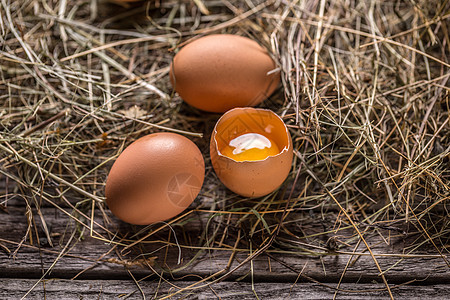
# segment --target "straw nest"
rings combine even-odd
[[[160,0],[119,5],[102,1],[30,0],[0,0],[0,177],[16,186],[0,198],[3,211],[17,201],[27,207],[32,217],[46,221],[39,208],[44,205],[68,212],[67,219],[83,223],[94,237],[132,248],[153,239],[152,232],[158,232],[160,238],[171,234],[169,227],[197,226],[198,219],[206,220],[199,236],[179,238],[176,243],[183,248],[195,245],[201,251],[216,248],[254,250],[245,262],[266,251],[279,249],[303,255],[318,255],[351,251],[361,243],[371,250],[366,238],[382,227],[416,237],[405,253],[417,253],[423,246],[441,256],[447,265],[449,227],[448,210],[450,191],[449,155],[450,151],[449,97],[450,53],[449,1],[326,1],[322,0],[290,1],[275,0],[217,1]],[[282,84],[275,94],[261,105],[282,116],[293,136],[295,157],[290,176],[278,191],[261,199],[244,199],[226,190],[213,173],[207,149],[212,128],[219,115],[202,113],[185,104],[170,86],[167,69],[176,51],[189,39],[211,33],[234,33],[252,38],[268,49],[282,71]],[[204,153],[207,169],[205,184],[198,198],[184,214],[166,224],[156,224],[144,229],[151,234],[138,236],[140,227],[132,234],[119,230],[103,201],[105,179],[113,162],[125,147],[143,135],[162,131],[177,132],[190,137]],[[319,219],[328,226],[310,236],[306,229],[311,218]],[[93,222],[93,216],[101,216],[103,223]],[[229,273],[223,272],[215,277],[218,281]]]

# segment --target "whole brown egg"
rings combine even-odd
[[[173,133],[155,133],[143,137],[135,141],[122,152],[114,163],[107,178],[105,191],[107,204],[112,213],[120,219],[131,224],[145,225],[169,219],[179,214],[189,206],[199,193],[204,179],[205,167],[202,154],[196,145],[186,137]]]
[[[226,34],[216,34],[199,38],[183,47],[175,56],[170,68],[170,80],[175,89],[183,100],[189,104],[201,110],[212,112],[223,112],[236,107],[255,106],[271,95],[278,86],[280,79],[280,72],[276,70],[276,65],[266,50],[256,42],[248,38],[236,35]]]

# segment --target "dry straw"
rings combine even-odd
[[[175,273],[191,266],[206,253],[218,252],[229,260],[229,266],[173,294],[204,286],[226,278],[261,254],[277,261],[281,255],[319,256],[349,254],[353,257],[370,255],[389,291],[385,278],[393,266],[379,266],[378,259],[385,256],[398,257],[398,262],[411,258],[437,256],[449,268],[448,250],[450,231],[448,216],[450,173],[449,79],[450,75],[449,1],[354,1],[350,0],[260,1],[191,1],[175,0],[142,2],[121,6],[101,1],[0,0],[0,179],[13,185],[0,200],[2,209],[19,204],[28,207],[29,229],[15,249],[15,254],[25,245],[33,245],[33,219],[40,219],[45,236],[52,242],[41,207],[56,207],[75,225],[69,229],[58,257],[68,254],[74,235],[88,235],[111,243],[111,252],[118,254],[107,259],[126,265],[137,251],[141,253],[136,262],[153,270],[153,260],[164,260],[164,250],[154,258],[150,251],[161,248],[184,252],[188,258],[170,270]],[[168,76],[168,67],[176,50],[191,38],[208,33],[232,33],[248,36],[268,48],[282,72],[282,86],[263,106],[277,112],[288,124],[295,146],[295,160],[288,180],[278,191],[262,199],[243,199],[226,190],[213,174],[207,151],[210,133],[218,115],[205,114],[187,106],[172,90]],[[172,131],[191,137],[205,153],[207,170],[205,186],[189,211],[167,223],[125,231],[118,229],[103,203],[105,178],[113,161],[127,145],[143,135],[160,131]],[[401,251],[386,253],[373,250],[375,237],[389,243],[396,235],[412,241]],[[250,254],[238,263],[233,260],[240,253]],[[184,228],[196,228],[195,234],[186,234]],[[152,256],[151,263],[141,260],[148,255]]]

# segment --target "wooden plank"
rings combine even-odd
[[[251,283],[241,282],[222,282],[194,290],[186,290],[174,295],[179,290],[195,283],[186,281],[162,282],[139,281],[139,286],[132,280],[78,280],[74,281],[66,280],[47,280],[36,285],[37,280],[9,279],[0,279],[0,299],[19,299],[29,292],[27,299],[118,299],[122,298],[131,299],[143,299],[143,294],[149,299],[159,299],[173,295],[173,299],[237,299],[241,300],[256,299],[256,295],[261,299],[332,299],[335,293],[336,284],[332,284],[327,286],[318,284],[300,283],[293,284],[289,283],[254,283],[253,288]],[[448,285],[419,286],[408,285],[392,287],[392,295],[398,299],[448,299]],[[337,295],[337,299],[387,299],[388,295],[381,284],[342,284]]]
[[[197,219],[181,226],[172,226],[181,246],[181,263],[178,264],[179,249],[175,245],[172,233],[170,246],[163,243],[169,235],[169,230],[156,234],[123,254],[121,260],[118,255],[124,247],[120,246],[114,249],[112,244],[89,236],[89,230],[82,227],[56,208],[43,208],[41,213],[52,236],[53,248],[47,243],[39,216],[34,213],[34,228],[38,228],[41,245],[37,245],[33,228],[34,241],[32,246],[28,237],[19,248],[20,239],[26,235],[28,224],[25,208],[11,207],[8,214],[2,213],[0,220],[0,245],[3,250],[0,254],[1,277],[38,278],[52,266],[49,276],[70,279],[82,272],[78,278],[90,279],[98,278],[99,274],[106,279],[123,279],[129,277],[128,269],[137,277],[151,276],[156,277],[155,272],[162,273],[169,277],[197,280],[215,273],[226,267],[232,251],[228,250],[201,251],[193,248],[198,245],[200,236],[206,223],[200,214]],[[297,253],[287,253],[278,242],[269,251],[253,260],[252,265],[246,264],[235,272],[228,278],[250,280],[251,270],[254,279],[260,281],[293,282],[298,279],[302,281],[308,281],[312,278],[320,282],[337,282],[346,268],[350,255],[329,253],[324,252],[322,256],[307,255],[304,250],[299,249]],[[389,256],[377,255],[377,259],[389,282],[398,284],[414,280],[429,284],[450,283],[450,270],[441,257],[434,256],[424,256],[428,253],[426,250],[413,252],[422,257],[409,257],[402,259],[397,256]],[[366,254],[357,259],[348,267],[343,282],[382,282],[371,256]],[[409,241],[405,236],[391,238],[389,246],[377,235],[366,235],[367,240],[376,254],[398,254]],[[142,228],[116,221],[109,225],[110,230],[115,227],[117,233],[129,236]],[[303,233],[324,230],[310,218],[311,224],[302,227]],[[234,268],[251,253],[237,252],[230,268]],[[103,224],[103,218],[96,216],[94,229],[106,236],[99,226]],[[66,246],[66,242],[73,233],[72,241],[62,256],[59,255]],[[226,241],[230,246],[236,241],[230,230],[230,237]],[[240,249],[247,249],[246,241],[242,239]],[[335,235],[329,234],[321,238],[325,240]],[[364,252],[362,245],[357,251]],[[144,262],[143,257],[150,258]],[[193,263],[188,262],[194,258]]]

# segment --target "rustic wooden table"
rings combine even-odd
[[[244,261],[251,253],[237,247],[227,249],[223,246],[251,242],[251,237],[241,235],[229,225],[226,240],[221,241],[215,240],[209,248],[202,247],[204,228],[214,223],[233,220],[230,216],[207,219],[210,214],[199,211],[191,212],[192,220],[185,224],[172,224],[172,230],[166,228],[146,238],[154,227],[132,226],[121,222],[112,217],[108,225],[99,210],[94,211],[94,220],[90,221],[88,216],[76,216],[73,208],[67,203],[57,207],[42,203],[39,211],[32,205],[28,207],[19,199],[11,197],[11,187],[7,192],[3,181],[1,191],[3,205],[0,220],[0,262],[1,270],[0,299],[103,299],[119,298],[128,299],[178,298],[189,299],[332,299],[388,298],[389,294],[376,266],[363,243],[357,243],[358,247],[350,251],[333,252],[331,240],[350,235],[351,231],[345,229],[336,231],[336,225],[320,218],[320,212],[305,212],[302,224],[298,224],[291,229],[295,235],[295,228],[314,239],[314,233],[330,231],[319,237],[325,247],[298,244],[298,252],[283,250],[284,236],[279,236],[267,250],[249,262]],[[384,274],[394,297],[408,299],[448,299],[448,290],[450,283],[450,269],[445,260],[429,247],[409,253],[408,244],[421,238],[413,233],[402,232],[399,228],[381,228],[365,236]],[[123,240],[114,239],[111,233],[133,239],[144,238],[140,243],[128,249],[120,244],[131,244]],[[42,219],[50,236],[45,235]],[[102,235],[114,243],[102,240]],[[223,280],[215,282],[218,277]]]

